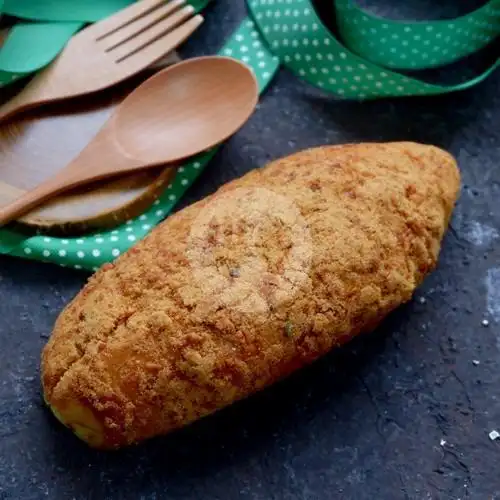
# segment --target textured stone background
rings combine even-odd
[[[414,301],[394,313],[376,333],[357,340],[269,390],[175,434],[114,455],[90,451],[54,421],[43,406],[39,386],[39,355],[58,313],[82,285],[87,276],[57,267],[0,257],[0,499],[225,499],[351,499],[355,500],[432,499],[500,499],[500,440],[490,441],[488,433],[500,425],[500,72],[468,92],[436,98],[389,100],[365,104],[342,102],[323,96],[283,70],[261,102],[260,108],[245,128],[225,146],[184,200],[185,205],[215,190],[222,183],[279,156],[314,145],[370,140],[417,140],[445,147],[458,157],[463,176],[463,191],[444,245],[440,266],[417,293]],[[219,0],[207,16],[207,23],[184,50],[184,55],[212,53],[245,15],[243,0]],[[482,5],[481,1],[366,0],[362,3],[389,17],[446,18]],[[455,67],[445,75],[434,72],[427,77],[455,80],[479,70],[498,50],[498,46]],[[328,16],[328,8],[322,0],[323,14]]]

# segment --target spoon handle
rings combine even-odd
[[[66,167],[55,175],[9,204],[0,208],[0,227],[18,218],[48,199],[65,191],[91,182],[131,172],[138,169],[156,166],[156,164],[144,165],[141,161],[118,152],[111,148],[107,148],[104,140],[100,139],[98,135],[90,145],[86,148]]]
[[[0,227],[18,218],[37,206],[49,198],[67,189],[68,187],[68,177],[57,175],[41,184],[32,190],[27,192],[11,203],[5,206],[0,208]]]

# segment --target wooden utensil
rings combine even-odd
[[[0,123],[0,207],[6,205],[52,176],[67,165],[88,143],[106,121],[120,102],[138,85],[155,71],[179,62],[180,58],[176,52],[172,52],[157,62],[143,73],[114,87],[92,96],[83,96],[67,103],[64,108],[48,106],[35,116],[26,115],[17,120]],[[76,236],[87,232],[111,228],[143,213],[166,188],[177,172],[174,168],[159,167],[147,171],[135,173],[68,192],[54,198],[17,220],[18,230],[57,236]],[[8,30],[0,30],[0,47]],[[16,89],[7,88],[4,93],[15,92]]]
[[[112,86],[141,71],[173,50],[189,37],[203,21],[202,15],[194,15],[195,9],[184,0],[171,0],[165,4],[165,0],[140,0],[110,17],[89,26],[78,33],[73,37],[55,61],[35,76],[20,93],[10,100],[0,108],[0,120],[5,119],[20,111],[47,103],[97,91]]]
[[[52,178],[0,210],[0,224],[4,224],[25,213],[47,199],[68,189],[115,175],[137,171],[167,163],[175,163],[206,150],[227,139],[245,123],[253,111],[258,101],[258,88],[256,79],[250,68],[234,59],[217,56],[191,59],[170,67],[156,74],[141,85],[125,99],[111,118],[75,160]]]

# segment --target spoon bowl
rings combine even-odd
[[[252,71],[248,66],[232,58],[217,56],[207,56],[190,59],[164,69],[144,82],[127,97],[88,145],[74,160],[57,174],[8,205],[0,208],[0,226],[5,224],[26,213],[49,198],[69,189],[102,179],[165,164],[173,164],[202,152],[224,141],[241,128],[251,115],[258,101],[258,84]]]
[[[233,59],[222,57],[203,57],[195,59],[187,60],[174,66],[173,71],[161,72],[152,77],[126,98],[113,117],[112,134],[115,144],[125,155],[149,164],[175,162],[193,155],[193,146],[199,152],[209,149],[228,138],[247,121],[254,109],[258,98],[257,84],[252,74],[246,66]]]

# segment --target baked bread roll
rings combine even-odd
[[[215,194],[171,216],[133,249],[98,271],[59,317],[41,358],[44,396],[57,418],[93,447],[108,449],[122,447],[177,429],[270,385],[360,333],[372,330],[389,312],[410,299],[417,286],[436,265],[441,244],[459,189],[459,173],[453,157],[438,148],[412,143],[364,144],[314,148],[276,161],[223,186]]]

